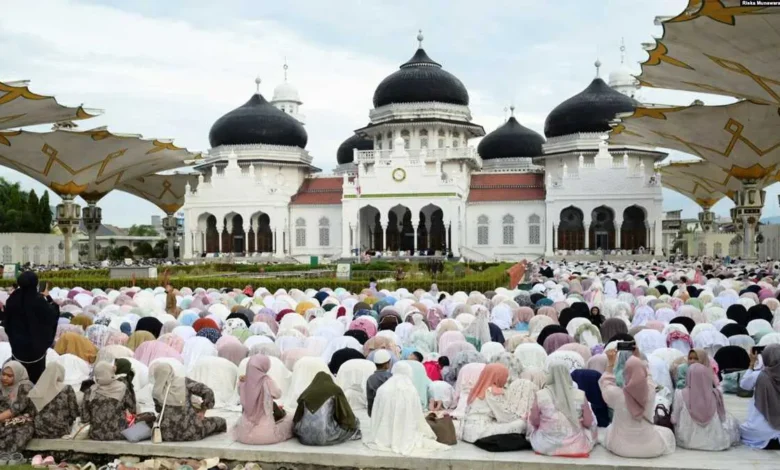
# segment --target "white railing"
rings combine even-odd
[[[462,147],[458,148],[422,149],[405,149],[404,152],[411,161],[423,161],[427,163],[432,163],[438,160],[442,161],[453,160],[469,160],[478,166],[482,167],[482,160],[474,147]],[[394,158],[399,158],[398,150],[381,149],[383,150],[372,150],[356,151],[356,156],[355,160],[357,163],[372,164],[376,162],[390,161]]]

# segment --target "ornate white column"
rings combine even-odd
[[[274,226],[272,229],[273,234],[274,248],[275,255],[278,257],[283,257],[284,254],[283,249],[283,232],[279,234]]]
[[[166,235],[167,241],[167,258],[170,260],[174,260],[174,256],[175,252],[174,247],[176,238],[178,234],[178,226],[176,218],[174,214],[168,214],[163,220],[163,225],[164,231]],[[183,245],[182,250],[183,252]]]
[[[417,232],[419,225],[419,219],[412,219],[411,221],[413,229],[413,251],[412,255],[416,257],[418,245],[418,232]]]
[[[248,245],[249,237],[249,232],[251,228],[251,223],[247,224],[243,227],[244,233],[243,243],[244,247],[243,252],[244,250],[244,256],[249,256],[249,243]]]
[[[343,221],[341,233],[342,237],[341,250],[341,257],[350,257],[352,249],[352,224],[348,221]]]
[[[622,222],[624,221],[616,219],[614,222],[615,226],[615,249],[621,249],[621,234]]]
[[[654,256],[663,256],[663,247],[660,241],[662,238],[662,224],[654,220],[651,230],[653,240]]]
[[[79,220],[81,216],[81,209],[79,205],[74,202],[74,195],[61,195],[62,203],[56,206],[57,223],[63,236],[64,254],[64,264],[68,266],[72,265],[72,235],[76,233],[79,225]]]
[[[96,233],[101,225],[102,217],[102,209],[96,206],[97,201],[93,200],[87,200],[88,204],[82,212],[82,218],[88,234],[88,259],[91,263],[97,261],[96,244]]]
[[[590,249],[589,244],[589,234],[590,224],[584,224],[584,247],[585,251]]]
[[[451,236],[451,244],[450,251],[453,253],[453,257],[460,257],[460,238],[462,234],[463,225],[459,219],[455,219],[454,223],[450,222]]]
[[[381,221],[380,223],[382,228],[383,242],[383,252],[387,252],[387,244],[388,232],[389,224],[387,223],[381,224]]]

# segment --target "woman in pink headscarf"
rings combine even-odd
[[[617,386],[613,371],[617,356],[617,351],[613,349],[606,352],[608,361],[606,369],[599,382],[604,400],[614,412],[612,423],[608,426],[604,446],[611,452],[622,457],[637,458],[650,458],[668,454],[675,451],[675,436],[671,430],[653,424],[655,405],[655,385],[650,377],[646,363],[636,356],[639,352],[635,349],[634,354],[626,363],[624,371],[624,385],[622,389]]]
[[[138,346],[134,352],[134,358],[148,367],[154,360],[162,358],[172,358],[183,363],[183,359],[180,353],[170,346],[162,342],[157,340],[153,341],[147,341]]]
[[[235,438],[240,442],[245,444],[260,445],[274,444],[288,440],[293,436],[293,427],[292,414],[288,413],[277,421],[274,417],[274,404],[273,400],[281,397],[281,391],[272,378],[267,374],[271,366],[269,358],[264,355],[255,355],[250,358],[247,365],[247,375],[241,377],[239,386],[240,400],[243,410],[235,429]]]
[[[698,363],[693,363],[687,370],[686,388],[675,392],[672,421],[675,426],[675,433],[678,445],[683,448],[699,450],[718,451],[727,449],[739,441],[739,433],[736,421],[726,413],[722,393],[715,385],[712,372],[708,367]]]

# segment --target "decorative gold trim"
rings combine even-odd
[[[647,60],[641,65],[657,65],[663,62],[665,62],[671,65],[691,70],[696,70],[687,64],[675,58],[668,56],[668,49],[660,40],[656,40],[656,47],[652,50],[648,52],[649,56]]]
[[[760,15],[764,7],[727,7],[719,0],[689,0],[689,4],[685,11],[676,17],[666,21],[665,23],[679,23],[694,20],[702,17],[706,17],[718,22],[729,25],[735,26],[735,16],[749,15],[759,13]],[[699,9],[693,12],[687,13],[698,3],[703,3]]]
[[[43,100],[51,97],[36,94],[30,91],[26,86],[22,87],[14,87],[1,82],[0,83],[0,92],[6,92],[6,94],[0,97],[0,105],[6,104],[19,98],[23,98],[31,100]]]
[[[18,130],[19,131],[0,131],[0,144],[11,147],[11,144],[7,137],[12,137],[20,135],[22,131]]]
[[[70,181],[65,184],[59,184],[54,182],[50,183],[51,189],[60,195],[71,195],[75,196],[79,195],[86,190],[88,185],[77,185],[74,181]]]

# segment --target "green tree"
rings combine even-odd
[[[49,196],[48,190],[44,192],[39,201],[38,206],[38,216],[40,225],[40,229],[41,233],[50,233],[52,224],[53,218]]]
[[[133,236],[157,236],[158,232],[150,225],[139,225],[133,224],[128,231],[128,235]]]
[[[34,190],[30,190],[27,198],[23,219],[24,220],[23,231],[26,232],[40,233],[40,223],[38,215],[39,200]]]
[[[154,256],[154,250],[150,243],[146,242],[140,242],[136,247],[134,251],[134,255],[143,258],[150,258]]]
[[[11,232],[46,233],[50,231],[49,227],[43,228],[38,211],[40,202],[33,191],[28,192],[22,190],[19,183],[11,183],[0,177],[0,232]]]

